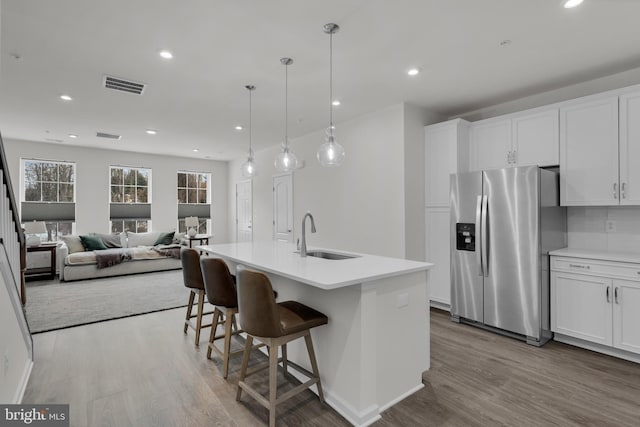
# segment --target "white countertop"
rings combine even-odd
[[[342,260],[331,260],[308,256],[304,259],[297,253],[295,244],[272,241],[260,241],[256,242],[247,242],[196,246],[195,248],[244,265],[253,268],[285,277],[327,290],[343,287],[389,277],[427,270],[434,266],[430,263],[420,262],[337,250],[312,247],[308,247],[307,251],[316,250],[325,250],[331,252],[355,255],[359,257]]]
[[[640,253],[624,252],[616,252],[601,250],[580,249],[572,248],[564,248],[548,252],[551,256],[561,256],[588,259],[594,259],[608,261],[628,262],[635,263],[640,263]]]

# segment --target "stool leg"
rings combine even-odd
[[[278,356],[278,347],[276,344],[275,348],[269,347],[269,427],[275,427],[276,406],[277,378]]]
[[[195,345],[198,346],[199,344],[201,327],[202,323],[203,310],[204,300],[204,291],[199,289],[198,294],[197,321],[195,341]]]
[[[242,390],[239,383],[242,383],[246,377],[246,373],[250,354],[253,343],[253,336],[247,335],[243,358],[240,375],[237,391],[236,400],[240,402]]]
[[[223,378],[226,379],[228,375],[228,372],[230,353],[231,337],[233,320],[236,316],[233,314],[229,315],[227,311],[225,322],[225,338],[224,342],[223,365]]]
[[[217,328],[219,322],[220,314],[221,314],[220,310],[216,307],[214,310],[214,315],[213,322],[210,333],[209,342],[207,353],[207,359],[210,359],[213,348],[215,336]]]
[[[281,348],[282,356],[283,371],[285,376],[288,374],[288,367],[287,360],[288,362],[287,355],[287,343],[283,344]]]
[[[191,317],[192,308],[194,300],[195,294],[193,290],[190,290],[189,300],[187,310],[186,317],[184,325],[184,333],[186,334],[188,329],[190,317]]]
[[[320,377],[314,350],[311,336],[308,330],[305,336],[304,336],[312,368],[313,375],[318,379],[317,385],[318,395],[320,401],[324,403],[324,399]]]

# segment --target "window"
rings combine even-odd
[[[50,241],[59,240],[60,236],[72,234],[75,220],[75,163],[69,162],[27,159],[22,159],[22,166],[21,217],[23,222],[34,221],[44,221],[47,229],[47,235],[39,236]]]
[[[150,220],[117,220],[111,219],[111,233],[118,233],[128,231],[139,233],[149,231]]]
[[[24,160],[24,192],[22,200],[26,202],[75,202],[75,164],[64,162],[33,160]]]
[[[200,172],[179,171],[177,175],[178,224],[177,232],[182,233],[187,231],[184,219],[191,216],[199,217],[199,225],[197,231],[198,234],[208,234],[210,229],[210,211],[211,207],[210,202],[211,198],[210,185],[210,173]]]
[[[151,173],[150,169],[124,167],[116,167],[112,166],[110,169],[111,181],[111,203],[149,203],[149,194]]]
[[[145,232],[150,231],[151,225],[151,169],[135,167],[110,166],[110,207],[111,233],[127,231],[136,232]]]

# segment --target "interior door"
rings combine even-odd
[[[252,180],[248,180],[236,183],[236,241],[239,242],[252,241],[253,237],[252,230]]]
[[[287,174],[273,176],[273,234],[274,240],[286,242],[293,242],[293,174]]]

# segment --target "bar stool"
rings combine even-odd
[[[184,327],[184,333],[186,334],[189,327],[195,330],[195,345],[198,346],[200,338],[200,330],[212,326],[211,324],[202,324],[203,316],[211,314],[214,312],[204,312],[204,303],[205,289],[200,264],[200,256],[197,250],[185,247],[181,249],[181,257],[184,285],[190,289],[189,299]],[[192,311],[196,294],[197,296],[197,313],[192,316]],[[190,320],[195,317],[197,323],[194,325]]]
[[[324,402],[324,398],[316,359],[309,329],[329,323],[327,316],[305,305],[295,301],[276,303],[270,281],[265,274],[239,267],[237,271],[238,301],[240,323],[247,335],[236,399],[240,401],[243,389],[269,411],[269,427],[275,427],[276,406],[317,383],[319,401]],[[276,395],[277,387],[277,369],[279,361],[282,361],[285,376],[289,365],[310,379],[287,392],[278,399]],[[295,363],[287,360],[286,346],[288,342],[304,337],[313,373],[308,371]],[[269,399],[266,398],[245,382],[246,377],[267,368],[269,369]],[[254,339],[268,346],[269,361],[247,372],[249,358]],[[282,347],[282,358],[278,360],[278,347]]]
[[[238,312],[238,305],[235,279],[231,274],[224,260],[217,258],[204,257],[200,259],[200,264],[203,276],[207,299],[214,307],[213,325],[210,334],[209,343],[207,353],[207,359],[211,358],[212,349],[223,358],[223,378],[227,379],[228,373],[229,358],[242,353],[243,349],[231,352],[231,340],[232,336],[244,332],[238,329],[235,316]],[[213,342],[224,337],[224,349],[220,350]],[[224,334],[216,336],[217,326],[224,324],[225,330]]]

